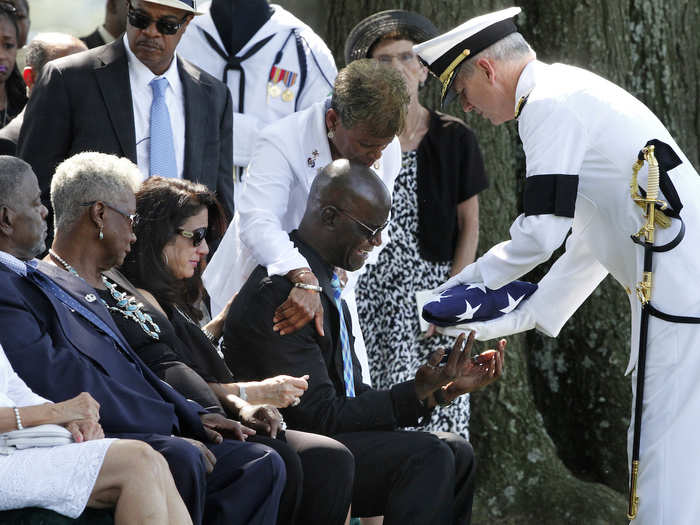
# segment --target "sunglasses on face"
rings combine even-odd
[[[198,247],[205,238],[208,230],[205,226],[191,231],[185,230],[181,228],[177,228],[177,232],[184,237],[191,240],[194,247]]]
[[[174,21],[168,18],[162,17],[156,20],[144,13],[134,9],[130,1],[127,16],[128,21],[131,26],[142,30],[147,28],[154,22],[157,30],[164,35],[172,35],[176,33],[188,19],[189,15],[185,15],[180,21]]]
[[[89,202],[81,203],[81,206],[91,206],[97,202],[101,202],[106,207],[116,212],[126,218],[130,223],[132,229],[138,224],[139,220],[139,215],[135,213],[133,214],[129,214],[123,211],[118,208],[107,203],[102,201],[91,201]]]
[[[390,224],[390,217],[386,220],[384,224],[374,229],[368,226],[361,221],[350,214],[344,210],[336,207],[337,211],[349,218],[361,227],[364,231],[369,241],[371,241]]]

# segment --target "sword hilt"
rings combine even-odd
[[[636,494],[637,488],[637,481],[639,469],[639,461],[637,460],[632,462],[632,471],[628,505],[627,518],[631,520],[635,519],[638,511],[639,499]]]

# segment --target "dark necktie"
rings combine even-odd
[[[349,336],[346,323],[345,322],[341,299],[342,290],[339,279],[335,273],[331,277],[330,283],[334,293],[333,294],[335,305],[339,313],[340,338],[342,350],[343,368],[343,376],[345,387],[345,392],[347,397],[355,397],[353,367]]]
[[[223,74],[222,80],[224,84],[227,84],[228,74],[228,70],[236,70],[240,72],[238,105],[237,112],[244,113],[245,77],[245,72],[241,63],[253,55],[275,36],[274,34],[270,35],[253,45],[247,52],[240,56],[233,56],[228,54],[216,41],[209,33],[200,28],[210,46],[226,63]]]

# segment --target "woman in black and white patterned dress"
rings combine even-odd
[[[351,32],[346,45],[346,61],[370,56],[402,72],[411,96],[405,129],[399,137],[402,149],[402,168],[394,185],[390,244],[380,253],[377,263],[367,267],[357,287],[358,311],[367,348],[373,385],[379,388],[387,388],[400,381],[412,379],[417,369],[433,350],[451,345],[450,339],[434,333],[433,327],[421,334],[416,306],[415,291],[433,289],[474,260],[478,239],[478,193],[488,185],[479,148],[473,132],[459,119],[426,109],[419,103],[418,90],[427,78],[427,70],[419,62],[411,46],[438,34],[437,30],[427,19],[416,13],[399,10],[392,10],[375,14],[363,20]],[[453,405],[436,410],[426,430],[455,432],[468,439],[469,396],[461,396]]]

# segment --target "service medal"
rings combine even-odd
[[[268,83],[267,91],[268,95],[269,96],[275,98],[281,95],[281,88],[276,84]]]
[[[291,89],[287,89],[283,92],[281,97],[283,101],[287,102],[291,102],[294,98],[294,94]]]

